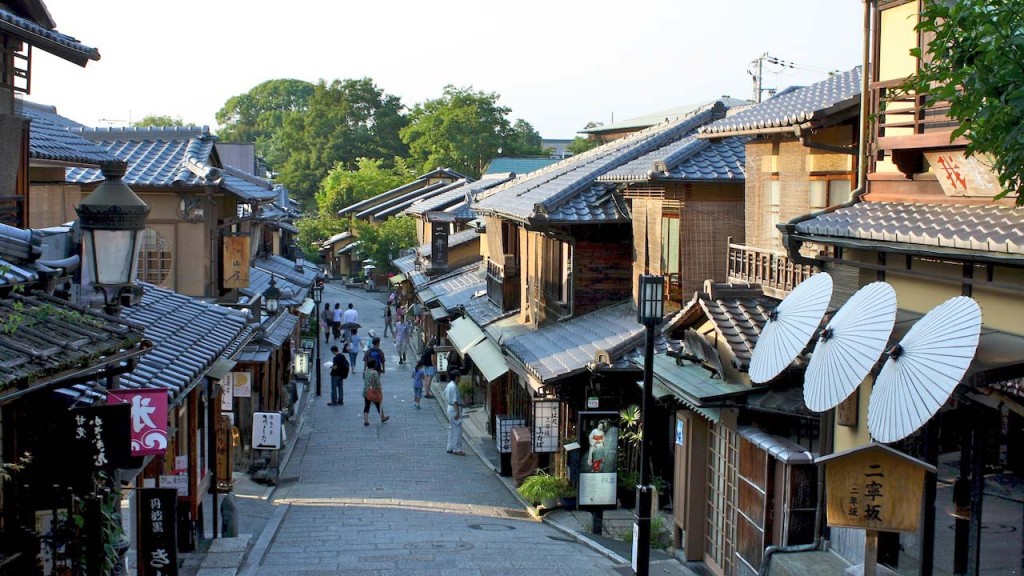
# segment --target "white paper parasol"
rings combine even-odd
[[[949,300],[930,311],[913,326],[899,344],[886,353],[890,354],[875,382],[868,409],[868,427],[873,439],[885,443],[895,442],[913,433],[931,418],[949,398],[964,375],[974,357],[980,337],[981,313],[977,303],[969,297],[959,296]]]
[[[881,356],[893,329],[897,308],[896,294],[892,287],[884,282],[874,282],[863,287],[854,294],[834,316],[823,331],[814,351],[805,374],[804,387],[804,402],[811,411],[822,412],[834,407],[847,398],[864,379]]]
[[[788,366],[808,343],[811,337],[819,326],[831,298],[833,282],[830,276],[823,272],[814,275],[800,283],[769,315],[769,320],[759,336],[752,354],[749,371],[750,378],[755,383],[762,383],[772,380]]]

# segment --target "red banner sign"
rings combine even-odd
[[[126,390],[125,389],[108,391],[108,404],[118,404],[125,403],[131,405],[131,456],[141,456],[165,453],[168,445],[168,398],[167,391],[163,389]]]

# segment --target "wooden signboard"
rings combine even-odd
[[[858,528],[873,531],[893,531],[912,532],[917,531],[920,519],[925,472],[935,473],[934,467],[881,444],[868,444],[839,453],[819,458],[815,463],[826,463],[827,522],[830,527]]]
[[[223,288],[228,289],[245,288],[249,287],[249,252],[250,240],[248,236],[225,236],[223,247]]]
[[[216,434],[217,466],[216,474],[219,483],[229,485],[232,478],[233,465],[232,458],[233,454],[231,436],[231,421],[229,415],[222,415],[219,419]]]
[[[977,156],[966,157],[962,151],[944,151],[940,152],[925,152],[925,156],[931,166],[931,170],[935,175],[946,196],[977,197],[991,198],[1003,191],[997,175],[991,167],[993,163]]]

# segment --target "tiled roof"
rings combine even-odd
[[[486,268],[478,262],[463,268],[461,273],[429,284],[437,296],[440,303],[447,311],[453,311],[459,308],[473,297],[475,293],[486,290]]]
[[[317,276],[317,268],[311,266],[304,266],[302,270],[297,270],[295,261],[276,255],[269,256],[255,259],[252,263],[253,267],[260,269],[266,272],[271,273],[283,278],[291,284],[298,286],[304,290],[308,290],[312,285]]]
[[[46,250],[43,239],[46,234],[39,230],[26,230],[0,223],[0,286],[7,285],[30,284],[43,279],[62,275],[78,268],[81,259],[76,255],[55,261],[41,260]],[[55,234],[63,234],[65,238],[70,238],[70,232],[66,230]]]
[[[467,178],[462,174],[446,169],[437,169],[419,177],[413,181],[393,189],[343,208],[338,212],[338,216],[359,212],[364,213],[390,200],[403,196],[427,186],[430,179],[441,178],[448,178],[452,181]]]
[[[438,194],[430,197],[417,200],[404,210],[404,214],[419,215],[429,211],[448,210],[457,204],[464,203],[468,195],[475,196],[483,191],[511,180],[513,174],[496,174],[491,176],[486,175],[479,180],[474,182],[464,180],[449,187]]]
[[[655,180],[662,181],[670,180],[679,181],[726,181],[741,182],[745,180],[745,145],[749,138],[741,137],[731,137],[713,140],[699,139],[692,132],[689,136],[634,160],[599,177],[598,181],[621,182],[643,182]]]
[[[724,96],[719,99],[697,103],[693,103],[665,110],[604,125],[578,131],[583,134],[598,134],[612,132],[643,129],[672,120],[678,119],[692,114],[697,111],[721,101],[728,109],[749,104],[749,101]]]
[[[220,167],[214,149],[216,137],[210,134],[208,127],[182,127],[86,128],[70,128],[71,132],[91,140],[118,158],[128,162],[128,170],[123,180],[129,185],[157,187],[180,186],[219,186],[243,200],[252,203],[280,198],[280,189],[264,179],[231,167]],[[99,169],[72,168],[68,170],[66,179],[71,183],[85,184],[103,180]]]
[[[491,160],[484,174],[498,174],[505,173],[526,174],[546,167],[559,161],[559,158],[552,158],[548,157],[540,158],[521,158],[499,157]]]
[[[305,299],[309,287],[303,288],[291,282],[286,278],[280,275],[275,277],[275,285],[281,293],[280,304],[285,307],[300,305]],[[252,298],[260,297],[269,288],[271,277],[270,273],[255,267],[250,267],[249,286],[245,288],[239,288],[239,293]]]
[[[734,365],[741,370],[748,368],[752,351],[762,330],[768,319],[768,313],[776,307],[777,301],[763,295],[759,288],[749,287],[735,287],[717,283],[713,289],[723,294],[698,292],[688,304],[668,321],[663,329],[666,333],[685,330],[687,328],[698,328],[710,319],[719,338],[726,342],[732,352]]]
[[[466,315],[478,325],[482,327],[502,317],[518,313],[518,308],[514,310],[506,312],[502,312],[501,308],[495,304],[484,294],[480,296],[474,296],[461,305]]]
[[[128,162],[128,170],[123,179],[128,186],[166,186],[181,185],[200,186],[211,185],[216,182],[200,177],[187,168],[187,161],[207,163],[215,141],[206,127],[178,127],[150,128],[80,128],[73,131],[95,142],[119,158]],[[83,184],[101,181],[103,177],[98,169],[73,168],[68,170],[66,180],[73,183]]]
[[[626,353],[643,337],[644,327],[636,322],[636,314],[629,301],[563,322],[548,325],[504,341],[507,352],[519,360],[542,382],[548,382],[584,371],[595,358],[599,350],[607,351],[614,358]]]
[[[818,122],[839,111],[858,106],[861,89],[861,67],[858,66],[847,72],[830,76],[829,78],[811,85],[778,95],[763,102],[710,124],[700,131],[704,134],[723,135],[736,132],[744,132],[799,125],[808,122]]]
[[[5,7],[0,7],[0,32],[12,35],[33,46],[84,67],[91,60],[100,60],[100,55],[97,49],[84,45],[71,36],[46,28],[31,20],[19,16]]]
[[[467,181],[460,180],[453,183],[440,182],[426,186],[393,199],[385,201],[356,214],[356,218],[364,218],[370,216],[378,220],[400,213],[418,200],[431,198],[448,190],[453,187],[459,187]]]
[[[286,312],[276,317],[265,325],[266,333],[263,340],[275,347],[279,347],[292,335],[300,316]]]
[[[14,295],[0,300],[0,324],[14,326],[13,334],[0,334],[0,391],[15,385],[26,385],[69,370],[91,366],[95,360],[135,346],[144,339],[141,330],[129,324],[115,321],[72,306],[65,301],[34,294],[29,296]]]
[[[82,164],[97,165],[102,162],[117,159],[108,150],[78,135],[69,132],[68,127],[81,126],[68,119],[58,115],[55,108],[21,100],[17,100],[16,108],[19,115],[31,120],[29,150],[31,159],[48,160],[73,164]]]
[[[545,216],[548,222],[566,223],[585,223],[626,221],[630,219],[627,204],[614,185],[596,183],[588,188],[581,191],[570,199]]]
[[[557,219],[565,214],[558,209],[572,201],[580,194],[588,191],[593,194],[592,186],[597,178],[631,161],[672,143],[701,126],[724,114],[725,109],[721,102],[688,116],[652,127],[569,158],[542,170],[515,179],[494,189],[481,197],[472,207],[478,213],[489,213],[518,221]],[[615,220],[628,220],[615,206],[595,206],[587,202],[569,208],[566,213],[575,217],[571,222],[601,222],[608,218]],[[610,204],[617,203],[614,195],[594,194],[594,198]]]
[[[242,335],[246,327],[246,318],[242,312],[202,301],[151,285],[145,285],[142,301],[135,306],[122,308],[121,318],[144,326],[145,337],[153,343],[153,349],[141,359],[134,371],[122,377],[121,385],[126,388],[167,388],[172,397],[172,402],[186,392],[213,364],[234,341]]]
[[[1024,210],[1002,205],[988,204],[979,205],[925,204],[890,202],[860,202],[853,205],[822,214],[796,224],[796,233],[808,236],[846,238],[995,253],[1017,256],[1024,255]]]

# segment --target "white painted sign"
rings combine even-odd
[[[496,417],[497,424],[496,445],[498,452],[503,454],[507,453],[511,453],[511,437],[513,428],[525,426],[525,419],[521,418],[516,418],[505,415],[500,415]]]
[[[253,414],[252,437],[252,448],[262,450],[280,450],[282,443],[282,430],[281,428],[282,420],[280,412],[256,412]]]
[[[160,486],[163,488],[175,488],[179,496],[188,496],[188,478],[187,474],[181,474],[179,475],[160,475]]]
[[[616,495],[617,473],[611,472],[609,473],[588,473],[579,475],[579,497],[578,504],[582,506],[615,506],[617,499]]]
[[[534,415],[532,436],[534,453],[547,453],[556,452],[560,449],[559,430],[559,401],[538,401],[533,402]]]

